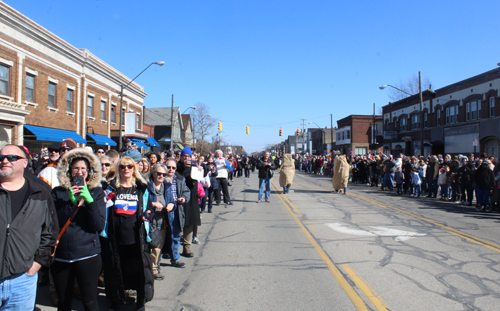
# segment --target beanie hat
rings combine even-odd
[[[70,148],[74,149],[78,147],[77,146],[73,139],[64,139],[62,143],[60,144],[59,148]]]
[[[181,158],[184,155],[188,154],[188,155],[192,156],[192,152],[190,147],[185,147],[181,152]]]
[[[142,156],[140,152],[136,150],[132,149],[130,149],[126,151],[121,155],[123,156],[127,156],[131,158],[136,162],[142,160]]]

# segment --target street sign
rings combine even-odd
[[[480,144],[479,143],[478,139],[473,139],[473,146],[476,147]]]

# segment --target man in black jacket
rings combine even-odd
[[[269,152],[265,152],[263,157],[257,162],[257,169],[259,170],[258,174],[259,180],[259,194],[257,203],[261,203],[264,196],[264,187],[265,189],[265,196],[266,202],[270,202],[270,196],[271,192],[270,185],[270,181],[272,177],[272,170],[276,169],[274,161],[270,159]]]
[[[24,177],[24,170],[28,164],[25,153],[16,145],[6,145],[0,151],[0,228],[6,228],[0,239],[0,286],[9,292],[4,296],[11,297],[7,300],[0,301],[0,308],[7,308],[15,310],[31,310],[35,304],[37,281],[37,273],[41,266],[49,264],[59,229],[54,212],[54,204],[50,192],[44,187]]]

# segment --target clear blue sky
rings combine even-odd
[[[137,80],[147,91],[146,107],[170,107],[171,94],[175,94],[175,105],[184,109],[199,102],[209,105],[213,117],[222,121],[228,142],[241,145],[249,152],[260,150],[267,144],[280,142],[302,125],[301,117],[322,126],[330,126],[330,113],[335,121],[351,114],[372,114],[373,102],[379,108],[389,102],[388,93],[377,88],[383,84],[395,84],[421,71],[424,77],[430,77],[433,90],[495,68],[500,59],[499,21],[500,1],[285,1],[235,0],[231,1],[89,0],[58,1],[54,0],[8,0],[6,3],[76,47],[85,48],[123,73],[132,78],[153,61],[166,61],[163,67],[152,67]],[[250,135],[245,134],[246,125],[250,125]],[[277,136],[281,125],[284,136]]]

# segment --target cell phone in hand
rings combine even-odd
[[[78,186],[82,187],[86,184],[85,183],[83,176],[75,176],[74,178],[73,176],[72,186]]]

